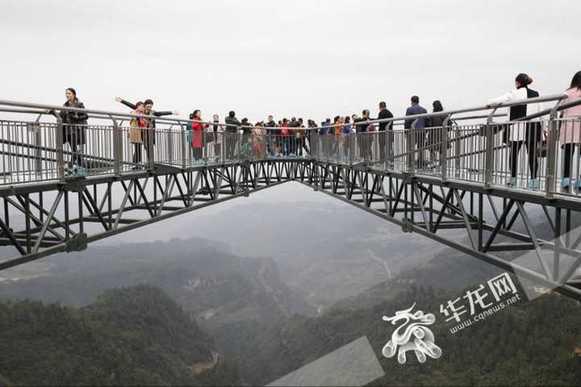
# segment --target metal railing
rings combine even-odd
[[[7,101],[0,101],[0,112],[27,117],[0,120],[0,185],[14,184],[97,175],[133,173],[162,167],[191,168],[235,162],[287,158],[307,158],[319,161],[353,165],[358,163],[378,170],[433,176],[444,180],[453,179],[491,186],[506,186],[510,188],[543,192],[547,195],[561,194],[578,196],[581,191],[581,117],[560,118],[558,112],[580,104],[581,100],[563,104],[563,94],[501,104],[363,122],[367,124],[390,123],[389,130],[345,134],[340,125],[314,128],[272,128],[241,126],[235,131],[223,124],[204,122],[205,130],[192,130],[192,120],[145,117],[156,124],[142,127],[135,123],[145,116],[95,110]],[[555,106],[519,121],[495,122],[503,114],[497,114],[498,109],[519,105],[555,101]],[[90,123],[81,125],[64,124],[57,113],[62,111],[88,113]],[[434,117],[445,118],[440,126],[417,128],[419,120]],[[407,121],[414,121],[410,130],[400,127]]]

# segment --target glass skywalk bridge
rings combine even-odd
[[[581,299],[577,272],[581,264],[581,234],[576,227],[581,209],[580,159],[577,132],[581,132],[581,117],[562,119],[559,112],[581,102],[563,103],[564,96],[557,95],[498,105],[388,119],[388,130],[343,134],[339,127],[293,128],[283,135],[279,128],[247,127],[234,128],[210,122],[202,134],[191,131],[191,121],[174,118],[155,118],[155,128],[131,126],[134,115],[84,109],[90,116],[88,125],[69,125],[60,121],[59,112],[65,110],[75,113],[76,109],[0,100],[0,214],[0,245],[4,246],[2,255],[9,257],[0,262],[2,270],[60,252],[84,249],[90,242],[176,216],[293,180],[345,201],[402,227],[404,232],[416,232],[512,272],[536,285]],[[525,103],[552,105],[549,110],[509,123],[498,110]],[[440,126],[418,125],[424,119],[441,122]],[[192,147],[192,137],[200,136],[197,147]],[[401,127],[407,119],[412,129]],[[381,121],[367,121],[374,126]]]

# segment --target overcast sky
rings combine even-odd
[[[468,1],[351,1],[344,0],[312,1],[245,0],[241,1],[111,1],[0,0],[0,40],[3,51],[0,75],[2,90],[0,98],[56,104],[64,103],[64,87],[75,87],[87,107],[125,111],[113,99],[117,95],[133,100],[153,98],[158,109],[173,109],[185,116],[195,108],[201,108],[206,119],[234,108],[240,117],[248,116],[253,122],[264,118],[268,112],[278,117],[295,115],[319,120],[337,114],[349,114],[369,107],[375,115],[378,101],[385,100],[396,115],[402,114],[412,94],[418,94],[427,108],[434,99],[441,99],[447,109],[480,104],[510,89],[517,72],[528,72],[535,80],[534,86],[543,94],[561,92],[581,65],[580,22],[581,0]]]

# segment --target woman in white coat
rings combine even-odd
[[[540,189],[540,183],[537,176],[538,168],[538,150],[542,135],[541,125],[538,120],[520,124],[513,122],[534,113],[539,112],[542,108],[541,104],[523,104],[510,107],[509,119],[511,123],[504,127],[503,140],[509,147],[509,161],[511,177],[506,184],[513,187],[517,185],[518,160],[518,156],[523,144],[526,145],[528,156],[528,161],[530,172],[530,179],[528,183],[528,189]],[[539,93],[528,86],[534,81],[526,74],[520,73],[515,79],[515,89],[503,95],[489,101],[490,105],[538,97]]]

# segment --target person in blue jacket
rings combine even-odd
[[[409,119],[404,122],[404,127],[407,131],[408,151],[413,152],[417,151],[417,160],[414,156],[417,168],[424,168],[424,157],[423,157],[425,141],[425,132],[426,118],[418,118],[416,119]],[[411,106],[406,109],[406,116],[409,116],[421,114],[426,114],[427,110],[420,105],[420,100],[418,96],[411,96]]]

